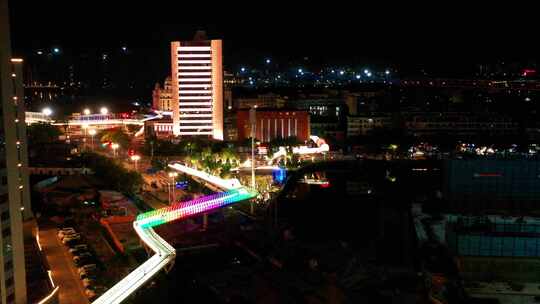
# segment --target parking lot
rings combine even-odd
[[[40,231],[40,241],[41,245],[51,269],[54,282],[60,287],[59,292],[59,299],[61,304],[78,304],[89,303],[89,302],[84,294],[83,286],[76,269],[72,262],[72,258],[66,247],[62,245],[57,236],[57,229],[54,225],[50,225],[50,227],[42,227]]]

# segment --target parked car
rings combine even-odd
[[[72,254],[74,258],[77,257],[81,256],[85,256],[85,255],[89,254],[91,255],[92,253],[86,250],[81,249],[81,250],[72,251],[74,252]]]
[[[80,243],[81,237],[80,235],[75,235],[77,236],[73,236],[65,237],[62,241],[63,244],[70,246],[70,247],[78,244],[79,241]]]
[[[72,228],[64,228],[66,229],[61,229],[57,234],[58,238],[62,239],[65,235],[71,234],[75,234],[77,232]]]
[[[87,278],[91,279],[95,279],[97,276],[97,272],[94,270],[85,270],[79,273],[80,279],[87,279]]]
[[[67,248],[73,248],[73,247],[82,243],[82,239],[81,238],[77,238],[75,239],[70,241],[65,244],[69,247]]]
[[[96,281],[94,279],[86,278],[84,279],[82,279],[83,286],[86,288],[87,288],[91,287],[96,286]]]
[[[66,238],[70,238],[78,236],[82,236],[81,235],[80,233],[70,233],[66,234],[63,234],[61,238],[60,236],[60,240],[62,241]]]
[[[92,258],[84,258],[73,262],[76,267],[79,267],[90,264],[95,262],[96,261]]]
[[[97,265],[95,264],[88,264],[90,265],[81,266],[83,267],[78,267],[78,272],[80,273],[82,271],[97,270]]]
[[[95,300],[98,297],[104,293],[105,293],[106,289],[107,288],[101,287],[97,288],[86,288],[85,290],[85,294],[87,298],[91,301]]]
[[[74,258],[74,263],[76,267],[80,267],[86,265],[91,264],[95,262],[95,259],[92,257],[94,256],[89,256],[85,257],[81,257],[83,258],[77,257]]]
[[[81,279],[90,278],[96,278],[97,268],[96,264],[88,264],[78,268],[78,272]]]
[[[74,255],[78,255],[83,252],[87,252],[88,250],[88,246],[85,244],[80,244],[73,246],[73,248],[69,249],[69,252]]]
[[[98,294],[94,291],[89,289],[85,289],[85,295],[89,301],[91,301],[95,300],[98,296]]]
[[[95,263],[95,260],[93,256],[89,254],[90,255],[85,255],[81,257],[79,256],[74,257],[73,260],[74,264],[78,267],[80,267],[87,264],[91,264]]]
[[[82,252],[78,254],[73,257],[73,259],[74,261],[78,259],[85,258],[93,257],[91,256],[93,255],[89,252]]]

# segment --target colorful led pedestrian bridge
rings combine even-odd
[[[240,187],[224,192],[213,194],[189,201],[177,203],[161,209],[147,212],[138,216],[133,226],[137,234],[146,245],[156,253],[153,256],[129,274],[105,293],[93,302],[93,304],[119,304],[150,280],[162,269],[168,265],[173,263],[175,259],[176,253],[175,249],[158,235],[152,228],[172,221],[184,219],[201,214],[242,201],[254,198],[258,192],[244,187]]]
[[[178,203],[158,210],[152,211],[142,214],[137,217],[137,221],[140,226],[144,228],[154,227],[162,224],[196,215],[237,202],[253,198],[256,194],[245,188],[241,188],[206,196],[186,202]]]

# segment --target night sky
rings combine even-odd
[[[468,77],[478,71],[478,64],[489,64],[503,62],[516,62],[516,66],[538,67],[539,55],[536,16],[527,17],[526,11],[535,12],[534,8],[520,7],[516,12],[506,7],[494,7],[500,11],[487,11],[488,7],[456,6],[401,6],[388,2],[379,7],[357,2],[355,6],[338,5],[328,2],[299,2],[285,1],[233,3],[232,1],[222,2],[212,9],[209,1],[146,1],[142,4],[135,1],[49,1],[11,0],[12,42],[15,54],[27,59],[30,64],[37,49],[48,51],[53,47],[60,47],[65,58],[85,56],[98,59],[102,53],[118,52],[123,45],[127,46],[130,53],[130,63],[117,63],[121,81],[135,84],[134,97],[149,98],[153,83],[160,82],[170,73],[169,42],[175,40],[190,40],[197,29],[207,30],[209,38],[220,38],[224,40],[224,64],[227,71],[238,71],[241,66],[262,67],[266,58],[270,58],[281,69],[302,67],[315,69],[327,65],[379,68],[393,67],[403,77],[423,75],[424,71],[435,77]]]
[[[516,12],[501,6],[497,12],[491,11],[495,4],[489,7],[455,6],[397,6],[389,2],[378,8],[359,3],[353,7],[333,5],[329,2],[297,4],[276,1],[248,2],[242,5],[222,2],[214,11],[209,6],[210,1],[195,1],[201,5],[189,5],[187,1],[145,1],[144,6],[133,1],[47,1],[11,0],[13,40],[15,50],[49,46],[55,43],[64,47],[110,47],[124,43],[133,48],[152,48],[157,50],[167,45],[170,40],[190,39],[196,29],[206,29],[211,38],[224,38],[227,58],[235,62],[268,56],[293,60],[306,56],[316,60],[346,62],[350,60],[380,60],[398,63],[437,62],[443,65],[455,66],[455,62],[484,61],[501,58],[536,59],[538,52],[535,18],[526,17],[527,7],[522,7]]]

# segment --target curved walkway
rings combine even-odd
[[[136,232],[141,239],[155,254],[93,302],[93,304],[119,304],[150,280],[162,269],[168,265],[174,262],[176,255],[175,249],[158,235],[153,229],[153,227],[173,221],[183,219],[202,214],[209,211],[254,198],[257,193],[240,185],[238,181],[232,182],[213,176],[201,174],[202,172],[180,165],[176,164],[169,167],[179,170],[187,168],[193,170],[185,173],[197,176],[206,180],[228,191],[214,194],[186,202],[174,204],[170,206],[157,210],[147,212],[138,216],[133,225]]]

